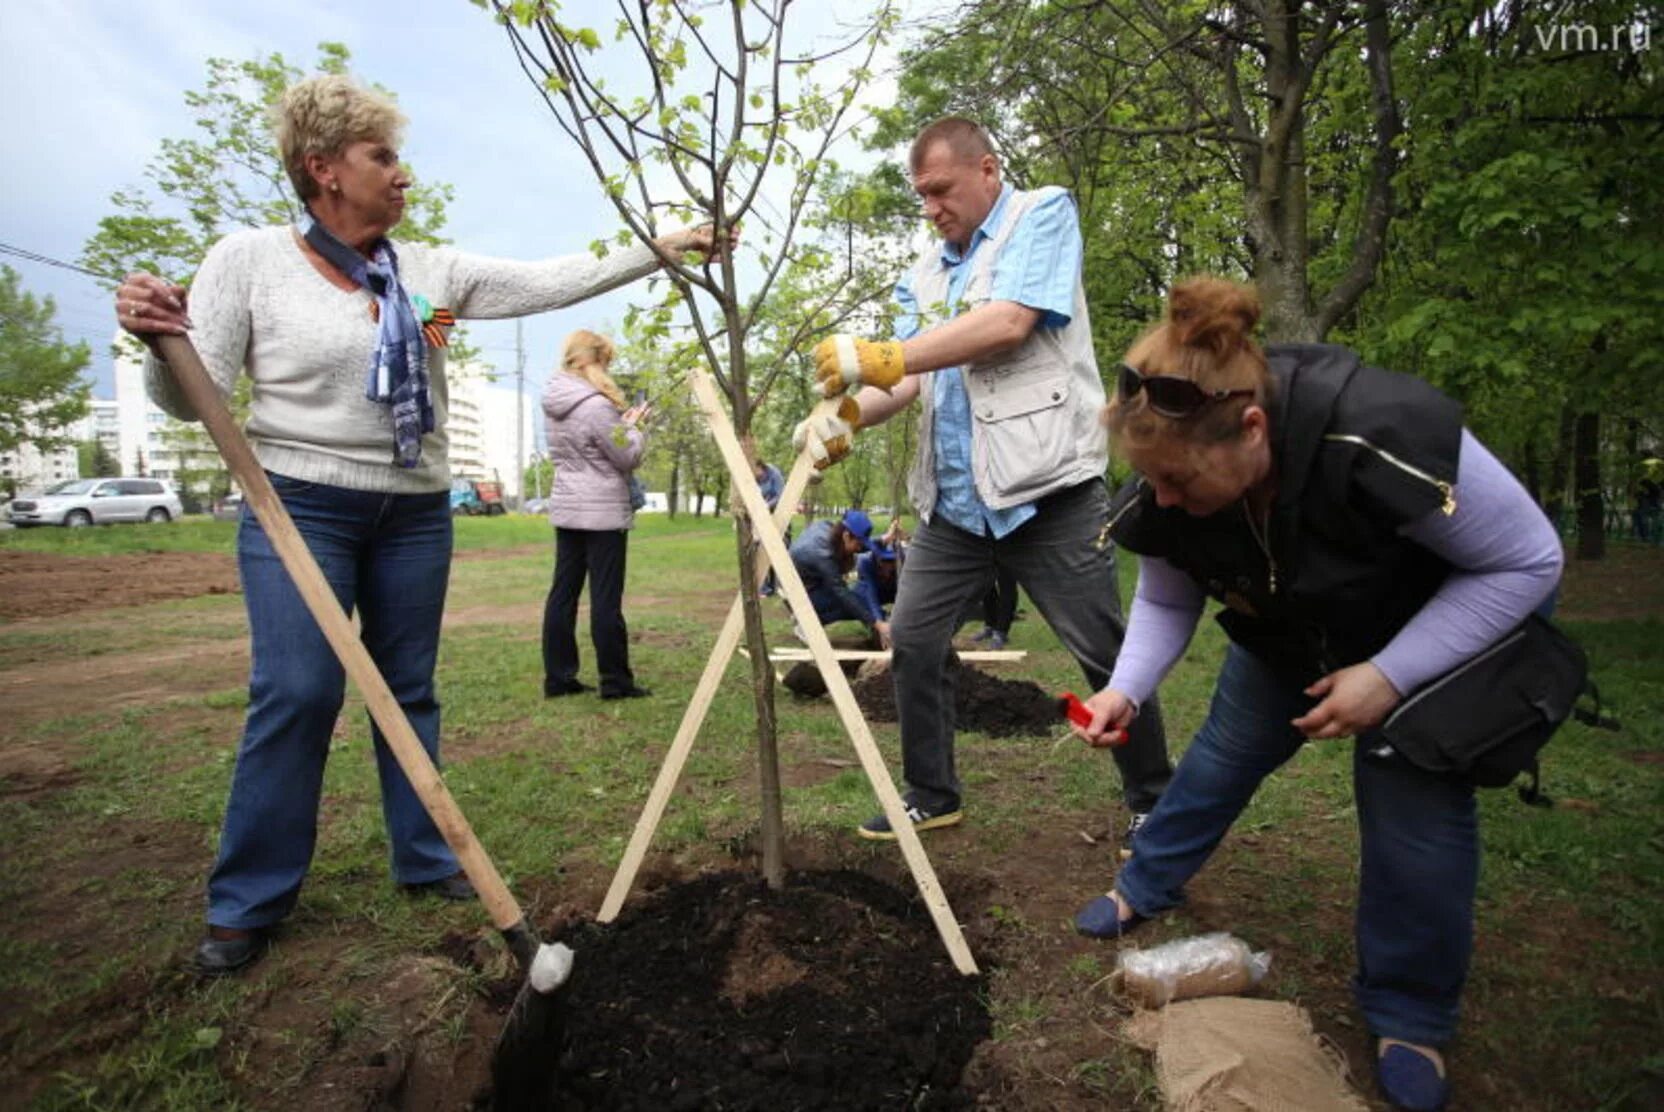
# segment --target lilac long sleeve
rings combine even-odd
[[[1468,430],[1464,429],[1456,485],[1458,510],[1448,517],[1437,511],[1400,529],[1402,535],[1444,558],[1456,569],[1427,603],[1372,660],[1402,695],[1471,658],[1525,619],[1550,594],[1559,581],[1564,556],[1555,530],[1521,484]]]
[[[1372,660],[1400,693],[1406,693],[1477,654],[1519,623],[1547,597],[1558,582],[1563,561],[1560,543],[1550,523],[1518,481],[1468,430],[1464,429],[1456,485],[1458,510],[1449,517],[1437,511],[1401,529],[1403,535],[1447,560],[1455,569],[1428,602]],[[1139,582],[1129,616],[1127,635],[1108,686],[1139,703],[1147,700],[1186,648],[1206,601],[1200,585],[1164,559],[1141,556]]]
[[[1161,557],[1140,556],[1138,583],[1128,619],[1127,634],[1108,685],[1141,706],[1147,700],[1187,647],[1204,608],[1206,595],[1191,577]]]

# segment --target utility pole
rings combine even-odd
[[[524,404],[525,352],[523,338],[523,320],[516,318],[516,426],[515,433],[516,453],[515,464],[516,468],[515,501],[517,512],[523,512],[526,502],[524,488],[525,481]]]

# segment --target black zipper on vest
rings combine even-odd
[[[1365,438],[1349,434],[1325,434],[1324,439],[1330,441],[1352,443],[1366,448],[1400,470],[1437,488],[1443,496],[1441,511],[1447,517],[1455,513],[1457,504],[1453,485],[1435,477],[1374,444]]]
[[[1096,549],[1101,551],[1109,544],[1111,531],[1125,515],[1139,504],[1140,496],[1136,495],[1127,498],[1126,504],[1117,512],[1109,518],[1100,530],[1095,542]],[[1135,481],[1135,492],[1141,491],[1146,482],[1139,476]]]

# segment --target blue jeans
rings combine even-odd
[[[1472,916],[1479,862],[1476,808],[1471,784],[1416,769],[1401,759],[1367,756],[1368,742],[1355,740],[1353,768],[1362,855],[1355,928],[1359,967],[1352,987],[1373,1034],[1440,1046],[1453,1037],[1473,942]],[[1152,814],[1134,839],[1134,856],[1115,879],[1116,890],[1142,915],[1153,916],[1181,902],[1183,885],[1201,868],[1262,781],[1306,742],[1292,724],[1314,701],[1279,680],[1254,656],[1234,645],[1228,649],[1208,715]]]
[[[870,616],[864,607],[850,593],[827,586],[815,586],[807,589],[807,593],[820,623],[825,626],[844,621],[870,622]]]
[[[251,631],[252,657],[249,706],[216,861],[208,886],[208,922],[214,926],[248,929],[270,926],[285,917],[296,901],[314,850],[321,785],[330,739],[344,699],[344,670],[305,605],[260,525],[245,504],[238,532],[238,559]],[[275,488],[346,613],[359,612],[364,644],[436,765],[440,716],[433,678],[453,540],[448,493],[390,494],[358,491],[271,475]],[[419,884],[456,874],[460,867],[397,764],[378,729],[374,730],[374,747],[396,881]]]

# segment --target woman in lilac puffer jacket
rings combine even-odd
[[[619,389],[606,372],[615,351],[609,339],[582,329],[566,338],[561,368],[550,375],[543,396],[547,445],[555,469],[548,516],[556,531],[556,559],[552,586],[546,601],[543,628],[544,696],[555,697],[591,690],[576,677],[580,663],[575,631],[578,602],[586,575],[590,580],[591,635],[596,653],[602,699],[635,698],[650,693],[635,683],[628,661],[627,629],[621,607],[626,564],[627,531],[634,525],[628,479],[643,458],[647,440],[638,426],[646,407],[625,408]]]

